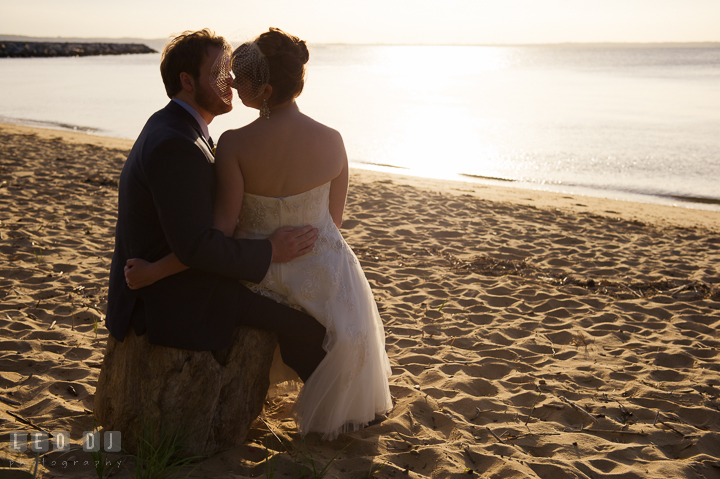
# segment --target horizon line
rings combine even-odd
[[[307,43],[318,45],[353,46],[488,46],[492,47],[511,46],[598,46],[641,46],[664,45],[705,45],[720,46],[720,40],[696,41],[691,41],[574,41],[509,43],[509,42],[452,43],[394,43],[372,42],[309,42]],[[113,40],[117,41],[124,40],[165,41],[171,36],[151,38],[126,36],[122,37],[106,37],[40,36],[33,36],[13,34],[0,34],[0,41],[15,41],[2,37],[18,37],[30,40],[35,39],[72,40]]]

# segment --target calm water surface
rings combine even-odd
[[[352,166],[437,178],[461,179],[641,201],[660,202],[720,211],[720,47],[534,46],[530,47],[434,46],[356,46],[312,45],[306,87],[298,102],[302,111],[342,132]],[[149,115],[167,103],[159,73],[159,54],[130,56],[39,59],[0,59],[0,119],[77,127],[99,134],[134,139]],[[210,126],[212,136],[255,120],[257,113],[236,102],[235,111],[216,119]]]

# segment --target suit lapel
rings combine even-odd
[[[200,135],[200,136],[207,147],[212,156],[213,161],[214,163],[215,153],[215,148],[209,144],[207,140],[206,141],[203,135]]]
[[[214,150],[205,138],[201,129],[197,121],[190,112],[174,101],[171,100],[166,107],[175,114],[183,118],[193,129],[197,134],[196,144],[200,147],[200,145],[204,145],[205,149],[201,147],[207,158],[208,162],[214,163]]]

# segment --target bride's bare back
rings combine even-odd
[[[218,177],[218,193],[215,210],[215,223],[222,231],[231,231],[238,214],[244,192],[277,198],[295,195],[330,182],[330,212],[336,225],[341,225],[348,184],[348,168],[347,157],[341,135],[335,130],[319,123],[300,112],[293,101],[273,110],[270,120],[261,118],[242,128],[225,132],[219,140],[216,161],[216,169]]]
[[[244,192],[262,196],[281,198],[298,194],[331,182],[329,210],[336,225],[340,227],[348,185],[348,170],[347,157],[341,136],[338,132],[313,120],[300,112],[294,100],[303,90],[306,63],[310,57],[305,42],[278,29],[271,28],[268,32],[262,34],[253,42],[241,45],[234,51],[231,63],[235,78],[232,83],[244,105],[270,114],[269,118],[262,117],[241,128],[225,132],[219,140],[215,165],[218,182],[218,191],[215,204],[215,225],[224,232],[232,231],[239,214]]]
[[[242,128],[226,132],[222,139],[230,148],[239,164],[243,175],[246,192],[258,195],[273,197],[283,197],[298,194],[336,179],[347,167],[347,158],[342,139],[337,131],[319,123],[300,112],[296,103],[292,103],[282,108],[274,109],[269,120],[261,118]]]

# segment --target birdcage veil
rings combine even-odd
[[[231,86],[237,90],[240,98],[245,102],[254,100],[263,93],[269,81],[269,68],[268,61],[254,41],[250,41],[242,44],[232,53],[231,62],[231,68],[234,78]]]
[[[211,67],[210,82],[211,87],[226,104],[232,105],[232,92],[231,85],[234,80],[231,67],[232,49],[231,45],[227,42],[225,42],[222,50]]]

